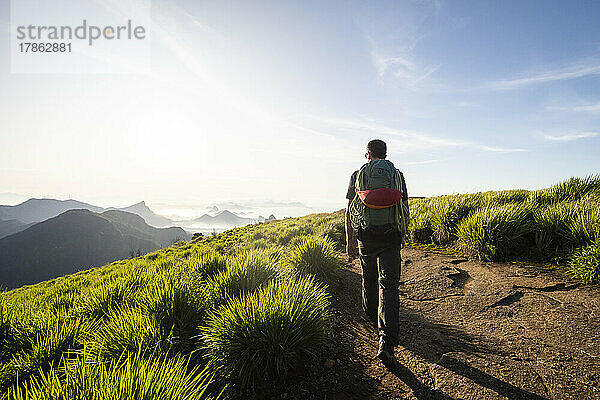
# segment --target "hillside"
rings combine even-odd
[[[103,208],[74,200],[37,199],[33,198],[14,206],[0,205],[0,219],[6,220],[15,219],[27,223],[33,223],[40,222],[59,215],[69,210],[76,209],[84,209],[96,212],[102,212]]]
[[[0,298],[0,333],[5,344],[0,355],[0,387],[9,389],[7,396],[14,399],[37,398],[60,392],[78,396],[197,399],[219,397],[220,392],[231,398],[456,399],[554,399],[595,398],[600,392],[600,323],[595,316],[600,310],[599,287],[583,283],[596,281],[600,266],[593,253],[600,221],[591,210],[596,201],[597,178],[569,181],[538,192],[499,192],[413,200],[412,243],[402,251],[400,345],[395,352],[402,366],[387,370],[375,358],[377,335],[367,322],[360,307],[360,265],[343,261],[344,235],[343,212],[275,221],[238,228],[159,251],[2,294]],[[483,234],[476,243],[468,227],[502,213],[512,213],[522,209],[521,219],[508,218],[510,224],[518,223],[516,242],[514,229],[486,232],[500,224],[481,223]],[[553,225],[573,228],[561,231],[565,242],[555,242],[556,237],[534,240],[546,229],[542,222],[557,209],[572,210]],[[578,226],[587,228],[577,242],[571,236]],[[18,381],[29,381],[28,389],[16,385]]]
[[[8,220],[0,220],[0,239],[23,230],[27,228],[34,223],[25,223],[21,221],[14,219]]]
[[[0,240],[0,285],[11,288],[42,281],[103,264],[112,261],[129,257],[132,252],[144,254],[169,245],[178,240],[188,240],[189,236],[180,228],[159,229],[148,226],[140,216],[120,211],[110,211],[99,214],[86,210],[70,210],[58,216],[34,225],[29,228]]]
[[[143,218],[146,224],[156,227],[171,227],[175,225],[175,222],[165,217],[156,214],[146,205],[144,201],[142,201],[131,206],[122,208],[111,208],[107,210],[117,210],[135,214]]]
[[[111,210],[117,210],[132,213],[141,216],[147,224],[156,227],[170,227],[175,226],[174,222],[167,218],[156,214],[142,201],[133,205],[122,208],[105,208],[74,200],[38,199],[30,199],[15,206],[0,205],[0,220],[16,220],[30,224],[44,221],[57,216],[69,210],[83,209],[98,213]]]
[[[219,211],[216,215],[212,216],[208,214],[205,214],[193,220],[193,223],[196,224],[209,227],[231,229],[231,228],[243,226],[251,224],[255,222],[255,219],[249,218],[241,217],[227,210],[222,210],[224,211]]]
[[[100,215],[112,221],[118,227],[121,232],[128,232],[133,236],[151,241],[157,244],[158,248],[167,247],[177,241],[190,239],[191,235],[187,234],[183,229],[178,227],[160,228],[156,228],[147,223],[144,218],[134,213],[118,210],[111,210],[101,213]]]

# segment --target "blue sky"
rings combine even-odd
[[[373,137],[388,141],[389,158],[405,173],[409,192],[416,196],[498,189],[544,187],[569,177],[599,173],[600,135],[600,2],[497,2],[421,1],[364,2],[258,1],[154,1],[150,31],[152,65],[133,66],[128,74],[11,74],[9,65],[10,3],[4,0],[0,8],[0,140],[0,186],[5,191],[32,195],[71,196],[92,202],[113,204],[141,200],[175,203],[264,198],[286,201],[297,200],[312,204],[342,204],[349,175],[363,163],[364,145]]]

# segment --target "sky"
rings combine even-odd
[[[150,204],[195,205],[213,202],[254,200],[297,201],[319,208],[342,208],[350,174],[364,163],[365,144],[376,137],[388,143],[388,158],[405,174],[409,195],[422,196],[520,188],[531,189],[546,187],[572,176],[585,176],[600,172],[600,133],[600,3],[591,1],[504,1],[500,2],[424,1],[152,1],[148,37],[151,57],[125,60],[103,53],[103,62],[119,64],[119,73],[11,73],[11,26],[10,1],[0,0],[0,191],[35,197],[73,198],[101,205],[123,205],[143,200]]]

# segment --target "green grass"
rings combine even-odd
[[[467,195],[445,196],[440,197],[433,200],[429,203],[429,212],[432,231],[433,229],[432,237],[435,243],[445,245],[449,244],[456,239],[457,228],[460,221],[466,217],[473,211],[480,207],[482,203],[482,196],[477,194],[475,195]]]
[[[483,193],[482,204],[490,206],[499,206],[507,204],[516,203],[520,203],[524,202],[528,200],[532,192],[525,190],[506,190],[502,191],[489,192]]]
[[[211,252],[207,253],[196,253],[195,257],[187,264],[203,279],[209,279],[227,268],[228,259],[226,256],[216,253]]]
[[[233,299],[225,306],[218,309],[211,314],[208,325],[203,329],[207,349],[213,361],[217,372],[226,377],[239,393],[249,389],[262,394],[273,391],[269,388],[274,384],[281,384],[292,370],[301,367],[303,362],[317,359],[319,352],[328,336],[330,314],[329,296],[323,285],[318,284],[310,277],[293,279],[279,279],[256,291],[239,298]]]
[[[198,335],[198,327],[202,324],[206,311],[206,297],[205,290],[201,284],[199,277],[192,272],[182,272],[162,276],[139,293],[138,298],[142,310],[156,322],[160,330],[160,335],[163,340],[169,340],[172,345],[183,348],[193,347],[196,342],[194,338]]]
[[[10,307],[3,298],[0,298],[0,362],[3,362],[10,358],[20,350],[25,349],[29,342],[29,335],[27,330],[23,325],[18,316],[15,316]]]
[[[12,387],[6,395],[12,400],[71,400],[75,399],[88,400],[100,399],[157,400],[197,400],[213,398],[208,390],[211,378],[207,369],[201,370],[195,367],[188,371],[188,365],[184,358],[178,357],[168,358],[157,356],[146,358],[139,353],[128,356],[122,363],[115,360],[105,363],[87,364],[83,359],[56,367],[30,380],[28,385]]]
[[[277,264],[277,256],[261,251],[245,251],[236,256],[231,259],[227,268],[207,281],[207,294],[211,303],[216,306],[225,304],[231,299],[241,296],[254,290],[267,283],[278,276],[279,270]]]
[[[318,236],[304,236],[294,243],[287,257],[286,263],[288,268],[303,275],[313,275],[324,282],[334,282],[337,277],[341,267],[341,262],[336,252],[334,243],[328,239]]]
[[[261,313],[269,303],[282,320],[292,318],[284,333],[290,335],[285,342],[292,350],[282,353],[280,361],[286,373],[277,376],[279,382],[301,373],[309,357],[320,355],[315,349],[325,340],[330,310],[327,286],[316,278],[303,278],[288,274],[290,256],[306,235],[310,235],[328,263],[343,238],[343,216],[340,212],[276,221],[234,229],[215,236],[200,238],[137,258],[119,261],[107,265],[0,294],[0,390],[16,398],[109,398],[122,389],[124,398],[192,398],[218,397],[224,388],[233,385],[234,381],[225,370],[211,367],[211,373],[199,373],[216,361],[203,336],[216,312],[253,297],[261,301]],[[252,379],[255,387],[269,387],[275,376],[269,368],[269,375],[258,374]],[[159,376],[139,368],[146,363],[172,381],[161,383]],[[204,391],[202,397],[186,391],[191,383]],[[196,375],[202,375],[202,381],[196,381]],[[147,385],[162,387],[156,391]],[[338,262],[325,265],[339,267]]]
[[[571,274],[582,279],[586,283],[600,283],[600,241],[597,241],[587,246],[582,247],[574,251],[568,265],[568,269]]]
[[[410,202],[410,212],[411,216],[408,229],[409,231],[408,235],[410,242],[426,244],[431,243],[433,239],[432,216],[432,212],[429,210],[432,202],[426,199],[417,199]]]
[[[582,249],[600,239],[600,174],[583,178],[572,178],[545,189],[534,191],[516,190],[445,196],[423,199],[411,200],[411,221],[409,227],[409,241],[416,245],[433,243],[461,249],[465,255],[483,260],[506,260],[551,261],[564,265],[570,263],[578,249]],[[583,269],[571,267],[567,270],[585,281],[590,281]]]
[[[86,349],[93,358],[102,361],[126,357],[128,353],[146,353],[150,354],[158,352],[168,346],[168,336],[164,336],[156,319],[140,310],[132,308],[116,309],[110,317],[100,328],[88,331],[87,345]]]
[[[288,382],[301,374],[310,363],[323,361],[320,349],[329,336],[330,296],[334,295],[342,263],[338,257],[345,244],[344,215],[342,211],[270,222],[233,229],[214,236],[201,237],[140,257],[121,261],[0,294],[0,391],[15,398],[116,398],[120,389],[126,398],[192,398],[217,397],[225,387],[234,391],[254,388],[254,395],[280,396]],[[587,283],[598,283],[598,243],[600,239],[600,186],[598,177],[572,179],[544,190],[491,192],[411,200],[410,240],[417,246],[453,254],[460,250],[473,257],[488,260],[550,260],[565,264],[567,272]]]
[[[7,357],[0,367],[0,388],[6,388],[16,383],[19,379],[23,380],[36,375],[55,366],[62,358],[64,354],[81,349],[83,345],[82,340],[85,333],[94,330],[96,324],[77,318],[64,318],[48,315],[47,319],[38,319],[35,326],[22,327],[20,347]]]
[[[319,232],[320,236],[325,238],[332,242],[337,250],[344,251],[346,244],[346,236],[344,220],[340,220],[328,222],[321,225]]]
[[[104,283],[94,288],[86,295],[82,296],[80,304],[76,306],[78,310],[82,315],[87,316],[93,319],[99,319],[104,318],[111,314],[115,309],[131,302],[136,288],[130,284],[130,282],[123,280],[116,281]]]
[[[459,244],[468,255],[485,261],[503,260],[526,255],[528,248],[527,244],[528,236],[532,231],[531,221],[532,209],[525,202],[494,207],[487,206],[478,210],[461,221],[457,229],[457,235]]]
[[[531,193],[529,200],[539,205],[550,205],[563,202],[574,201],[585,198],[589,196],[597,195],[600,191],[600,175],[593,175],[582,178],[574,177],[559,183],[549,188],[536,191]]]

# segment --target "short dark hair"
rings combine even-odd
[[[385,159],[387,154],[387,147],[385,142],[379,139],[375,139],[370,141],[367,145],[367,152],[368,152],[374,157],[382,159]]]

